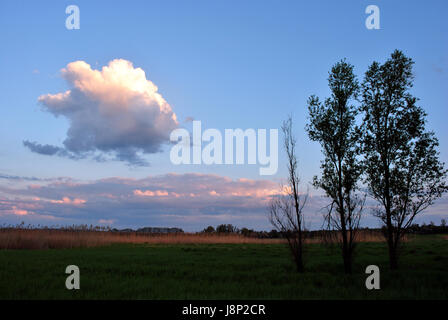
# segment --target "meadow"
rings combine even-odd
[[[389,271],[386,244],[381,241],[367,241],[359,243],[352,275],[344,275],[339,247],[311,242],[306,245],[306,272],[302,275],[297,273],[285,244],[268,239],[249,239],[245,244],[240,236],[235,242],[214,239],[215,242],[182,243],[179,238],[170,242],[165,237],[165,243],[155,241],[102,244],[98,246],[36,250],[0,249],[0,299],[448,299],[448,238],[438,235],[420,235],[407,241],[401,252],[400,271]],[[364,285],[366,277],[365,268],[371,264],[379,265],[381,272],[381,290],[367,290]],[[65,285],[65,267],[73,264],[80,268],[80,290],[66,290]]]

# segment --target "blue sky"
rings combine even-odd
[[[97,162],[89,158],[77,160],[34,153],[23,146],[24,139],[62,147],[69,127],[67,118],[46,112],[38,102],[38,96],[66,91],[71,86],[61,75],[61,70],[74,61],[84,61],[94,69],[100,69],[114,59],[124,59],[145,71],[147,79],[154,83],[175,114],[181,126],[191,126],[184,120],[190,117],[202,121],[203,128],[279,128],[283,119],[291,112],[299,144],[300,167],[304,184],[319,172],[320,149],[318,145],[308,140],[304,130],[307,115],[306,100],[312,93],[324,98],[328,93],[326,79],[331,65],[344,57],[355,66],[355,71],[360,78],[372,60],[384,61],[394,49],[402,50],[415,61],[415,85],[412,92],[420,99],[420,104],[428,113],[428,128],[435,131],[440,141],[440,159],[448,163],[447,119],[448,35],[446,23],[447,1],[425,1],[137,1],[2,1],[0,5],[0,58],[2,95],[0,99],[0,173],[8,176],[52,179],[63,177],[106,188],[97,182],[112,177],[132,179],[140,188],[148,176],[195,173],[238,179],[267,180],[276,182],[286,175],[282,153],[278,173],[271,177],[259,177],[257,165],[236,166],[172,165],[169,160],[169,149],[166,145],[163,152],[144,155],[150,167],[131,167],[120,161]],[[163,219],[160,214],[168,209],[162,204],[152,207],[147,215],[133,212],[132,203],[127,203],[131,208],[122,208],[111,217],[99,209],[90,217],[88,205],[63,214],[56,208],[40,207],[34,210],[34,215],[3,215],[0,220],[11,221],[22,220],[52,222],[39,216],[56,217],[59,224],[108,221],[117,226],[129,226],[163,224],[194,230],[219,222],[239,221],[250,227],[270,228],[262,207],[252,207],[247,215],[241,207],[220,205],[218,209],[204,203],[202,215],[187,221]],[[5,201],[4,211],[21,210],[19,198],[37,196],[33,194],[16,194],[9,189],[28,188],[26,180],[1,179],[0,198]],[[380,8],[381,30],[368,30],[365,26],[365,7],[374,3]],[[65,29],[65,8],[73,3],[80,8],[80,30]],[[436,209],[426,214],[427,219],[439,221],[447,202],[441,200]],[[44,197],[49,201],[63,201],[64,194],[49,194]],[[215,217],[207,217],[205,211],[215,212]],[[367,218],[368,224],[375,225],[375,220]],[[67,194],[72,203],[77,197]]]

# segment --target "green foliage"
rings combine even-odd
[[[234,226],[231,224],[221,224],[216,227],[216,232],[221,233],[237,233],[238,231],[238,229]]]
[[[411,95],[410,89],[413,85],[413,76],[412,71],[413,61],[397,49],[384,64],[372,63],[365,75],[362,87],[363,136],[363,154],[365,158],[364,162],[366,174],[365,179],[370,193],[380,204],[376,214],[386,224],[391,263],[391,267],[397,267],[397,258],[396,253],[400,239],[412,222],[415,216],[428,207],[448,189],[446,182],[447,171],[438,158],[438,141],[433,132],[425,131],[426,114],[421,107],[417,106],[417,98]]]
[[[202,231],[202,232],[207,233],[211,233],[215,232],[215,228],[213,226],[209,226]]]
[[[308,101],[309,122],[306,128],[310,139],[320,143],[324,159],[321,163],[322,172],[321,177],[314,176],[313,185],[324,190],[330,201],[325,219],[327,220],[329,228],[335,228],[341,232],[342,240],[342,253],[347,274],[351,272],[352,257],[355,244],[356,231],[358,228],[362,210],[364,198],[357,195],[357,184],[363,172],[358,158],[360,149],[359,144],[360,131],[354,123],[359,110],[351,103],[356,99],[359,88],[358,82],[353,72],[353,66],[342,60],[333,66],[329,75],[328,84],[331,91],[331,97],[322,102],[315,96],[311,96]]]

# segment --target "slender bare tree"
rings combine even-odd
[[[287,156],[288,179],[287,184],[281,186],[281,194],[273,198],[270,203],[269,210],[269,218],[272,225],[286,237],[290,249],[298,272],[304,272],[303,251],[304,237],[303,230],[304,226],[303,211],[307,201],[308,194],[302,195],[299,194],[299,187],[298,162],[296,152],[296,140],[292,132],[292,120],[290,115],[287,120],[283,122],[282,129],[284,137],[284,146]]]

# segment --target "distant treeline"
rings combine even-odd
[[[96,231],[124,233],[152,233],[156,234],[177,233],[185,233],[181,228],[151,227],[145,227],[137,229],[125,228],[127,229],[118,229],[105,226],[82,225],[60,226],[52,226],[50,227],[38,225],[26,225],[23,223],[16,225],[1,225],[0,229],[41,229],[48,230],[71,231]],[[221,224],[216,227],[209,226],[196,234],[239,234],[249,238],[274,239],[285,238],[284,234],[274,229],[270,231],[258,231],[244,227],[239,228],[231,224]],[[408,233],[413,234],[448,234],[448,226],[445,219],[442,219],[440,225],[436,225],[433,221],[428,224],[414,224],[409,227]],[[338,232],[335,230],[308,230],[304,229],[305,238],[309,239],[318,238]],[[367,227],[358,229],[366,233],[377,234],[385,232],[385,227],[381,228],[369,228]]]
[[[270,231],[258,231],[246,228],[238,228],[230,224],[222,224],[214,228],[213,226],[209,226],[201,231],[201,233],[233,233],[240,234],[247,237],[260,238],[270,238],[274,239],[279,238],[285,238],[284,234],[274,229]],[[434,221],[429,224],[421,224],[423,225],[415,224],[411,225],[408,232],[411,234],[448,234],[448,227],[445,219],[442,219],[440,225],[435,225]],[[338,232],[335,230],[304,230],[304,234],[305,238],[316,238]],[[381,228],[370,228],[366,227],[358,229],[362,232],[367,233],[379,233],[383,234],[386,231],[385,227]]]
[[[427,226],[427,224],[420,225],[416,224],[411,225],[408,230],[409,233],[418,234],[444,234],[448,233],[448,227],[445,219],[442,219],[441,224],[438,226],[431,222]]]
[[[145,228],[140,228],[136,230],[132,229],[116,229],[114,228],[109,231],[116,232],[128,232],[147,233],[181,233],[185,232],[182,229],[178,228],[174,228],[156,227],[143,227]]]
[[[49,226],[45,226],[38,224],[37,226],[29,224],[27,225],[23,222],[16,225],[5,225],[7,224],[0,225],[0,230],[15,229],[27,229],[32,230],[36,229],[41,230],[48,230],[67,231],[72,232],[74,231],[103,232],[134,233],[155,233],[159,234],[172,233],[185,233],[182,229],[178,228],[156,227],[145,227],[137,229],[126,228],[124,229],[111,228],[110,226],[97,226],[84,224],[63,226],[57,225]]]

